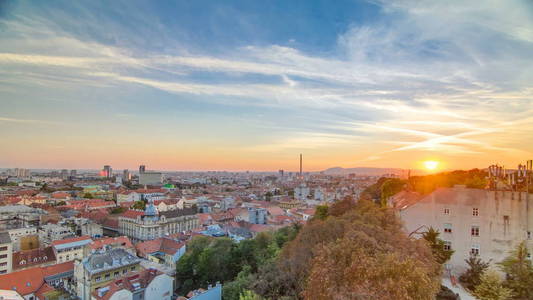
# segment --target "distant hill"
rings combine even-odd
[[[335,167],[327,169],[322,172],[327,175],[346,175],[354,173],[360,175],[377,176],[387,174],[392,174],[401,176],[405,175],[406,176],[409,171],[405,169],[393,168],[380,168],[360,167],[350,168]]]

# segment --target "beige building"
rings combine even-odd
[[[76,259],[82,259],[84,255],[84,246],[89,244],[93,241],[90,237],[86,236],[80,236],[82,237],[77,237],[54,241],[52,243],[56,257],[58,263],[61,263],[75,260]]]
[[[0,274],[6,274],[11,272],[12,270],[12,253],[13,251],[12,246],[12,242],[10,236],[7,232],[0,232]]]
[[[440,232],[440,238],[445,241],[446,246],[455,251],[452,257],[446,266],[451,272],[457,275],[461,274],[466,268],[465,260],[472,254],[477,255],[483,260],[497,263],[503,260],[516,245],[523,241],[527,241],[528,247],[532,252],[533,246],[531,233],[533,226],[533,195],[529,194],[529,201],[525,192],[499,191],[480,189],[474,189],[459,186],[452,188],[439,188],[427,196],[417,198],[413,193],[407,193],[403,192],[393,197],[392,201],[396,207],[408,233],[413,235],[424,232],[431,226]]]
[[[21,227],[23,228],[10,229],[8,232],[10,236],[11,240],[13,244],[13,250],[15,251],[26,250],[30,250],[25,248],[21,247],[21,239],[28,236],[37,235],[37,227]]]
[[[74,275],[77,286],[77,296],[82,300],[88,300],[92,298],[92,294],[99,289],[105,287],[117,279],[124,276],[128,273],[132,272],[136,272],[140,270],[140,259],[121,248],[113,248],[115,249],[105,248],[107,249],[97,250],[87,257],[80,261],[75,261],[74,266]]]

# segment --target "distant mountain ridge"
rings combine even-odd
[[[383,168],[361,167],[348,168],[336,167],[327,169],[322,172],[327,175],[346,175],[354,173],[354,174],[361,175],[376,176],[388,174],[392,174],[400,176],[407,175],[408,171],[407,169],[393,168]]]

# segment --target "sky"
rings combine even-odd
[[[419,168],[425,160],[439,160],[441,169],[483,168],[495,162],[511,167],[533,157],[533,2],[528,0],[482,1],[412,1],[408,0],[336,1],[54,1],[0,1],[0,167],[51,168],[100,168],[107,163],[115,169],[135,169],[140,163],[157,170],[296,170],[302,152],[306,171],[317,171],[332,167],[382,167]]]

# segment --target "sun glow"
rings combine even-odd
[[[432,171],[436,169],[437,169],[438,165],[439,167],[439,162],[437,161],[424,161],[424,167],[428,170]]]

